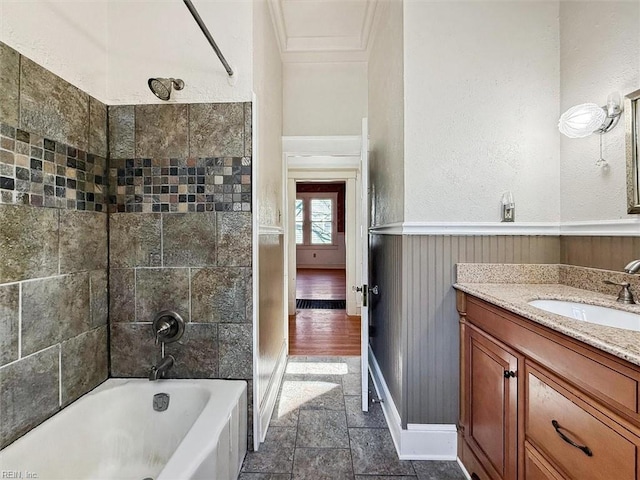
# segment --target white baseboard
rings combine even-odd
[[[369,347],[369,366],[378,397],[383,400],[381,405],[400,460],[457,460],[457,432],[455,424],[408,424],[406,429],[402,428],[401,419],[387,385],[371,347]]]
[[[285,371],[287,360],[287,343],[283,342],[281,350],[273,372],[266,390],[265,396],[261,405],[259,414],[260,428],[260,443],[264,442],[269,425],[275,406],[277,398]]]

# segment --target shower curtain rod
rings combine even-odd
[[[234,75],[234,73],[232,69],[226,60],[210,33],[196,9],[191,0],[184,0],[184,2],[213,49],[230,77]]]

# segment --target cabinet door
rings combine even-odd
[[[467,355],[466,378],[467,425],[465,434],[468,444],[492,478],[503,480],[517,480],[517,403],[519,358],[505,347],[473,328],[468,328],[466,332],[465,346]]]

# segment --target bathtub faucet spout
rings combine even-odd
[[[175,363],[175,358],[171,355],[167,355],[169,356],[164,357],[158,366],[152,366],[149,375],[149,380],[152,381],[158,380],[159,378],[163,378],[165,374],[169,369],[173,367]]]

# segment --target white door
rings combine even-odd
[[[368,150],[369,146],[368,137],[368,119],[363,117],[362,124],[361,151],[361,158],[360,175],[361,181],[360,196],[361,214],[360,235],[361,257],[361,279],[362,283],[359,287],[361,294],[361,373],[362,399],[362,411],[368,411],[369,400],[368,381],[368,375],[369,365],[368,358],[369,336],[369,282],[368,278],[369,268],[369,204],[368,197],[369,193],[368,176]]]

